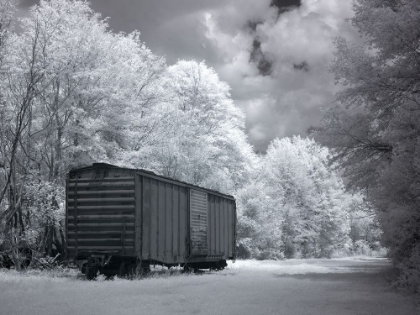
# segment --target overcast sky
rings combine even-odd
[[[216,70],[222,80],[227,82],[232,88],[231,93],[236,105],[243,109],[247,116],[247,133],[256,150],[264,151],[272,138],[296,135],[306,136],[309,127],[318,125],[321,117],[320,108],[330,103],[338,87],[334,85],[333,75],[329,74],[327,68],[332,56],[333,48],[332,39],[339,35],[349,38],[357,38],[356,32],[345,19],[352,16],[351,0],[181,0],[91,0],[92,8],[104,17],[109,17],[110,28],[115,31],[131,32],[138,29],[141,33],[141,38],[155,54],[166,56],[167,64],[173,64],[179,59],[204,61]],[[20,15],[25,15],[29,6],[39,1],[21,0],[21,8]]]

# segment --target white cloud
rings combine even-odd
[[[332,38],[339,35],[356,36],[355,32],[345,19],[352,16],[351,0],[340,1],[332,0],[303,0],[300,7],[278,15],[276,9],[269,7],[269,1],[232,1],[227,5],[208,12],[205,16],[206,36],[218,55],[218,63],[213,65],[219,73],[222,79],[228,82],[232,87],[232,94],[237,104],[243,108],[248,116],[247,123],[251,140],[257,148],[263,149],[272,138],[298,134],[305,135],[309,126],[318,124],[321,114],[319,108],[330,103],[337,89],[334,85],[332,76],[328,71],[328,65],[332,57],[333,47]],[[258,70],[257,62],[250,61],[253,44],[259,47],[261,56],[272,63],[271,75],[262,76]],[[258,22],[255,29],[250,28],[250,22]]]

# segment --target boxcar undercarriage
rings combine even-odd
[[[213,261],[204,261],[188,262],[177,264],[167,264],[162,262],[151,260],[140,260],[135,257],[129,257],[113,256],[109,254],[99,253],[81,253],[77,258],[76,262],[79,269],[86,277],[89,280],[95,279],[98,274],[102,274],[109,278],[115,276],[123,277],[130,276],[144,276],[150,273],[150,267],[157,265],[164,266],[169,269],[175,267],[181,267],[184,272],[198,272],[202,269],[217,270],[215,271],[222,270],[228,265],[225,259],[217,259]]]

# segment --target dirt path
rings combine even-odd
[[[414,298],[395,292],[388,284],[384,277],[391,266],[384,260],[372,260],[293,260],[278,262],[272,261],[258,262],[252,261],[238,262],[223,272],[198,275],[176,275],[159,277],[140,281],[99,281],[91,282],[72,279],[53,279],[43,276],[24,276],[0,272],[0,314],[42,315],[57,314],[113,314],[219,314],[240,315],[255,314],[297,315],[301,314],[322,315],[370,314],[375,315],[420,315],[420,308],[416,308]]]
[[[308,260],[302,270],[307,269],[309,273],[300,272],[298,261],[283,262],[291,269],[289,273],[282,270],[269,270],[275,268],[268,268],[260,273],[265,274],[261,279],[265,279],[264,283],[258,283],[259,289],[255,288],[257,292],[262,291],[265,287],[270,289],[264,292],[270,292],[265,299],[267,302],[277,300],[272,305],[276,309],[270,308],[266,314],[275,314],[275,309],[279,310],[276,314],[341,314],[374,314],[387,315],[420,314],[420,309],[415,306],[413,297],[407,297],[394,291],[389,285],[386,279],[389,275],[390,265],[386,260],[371,259],[373,260]],[[323,272],[322,268],[328,269]]]

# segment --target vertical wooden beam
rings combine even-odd
[[[142,240],[142,198],[142,177],[139,176],[141,175],[135,174],[134,177],[135,183],[134,188],[135,186],[135,213],[134,211],[135,217],[135,241],[134,239],[135,247],[135,254],[138,259],[142,256],[141,252]]]
[[[157,203],[156,214],[157,218],[156,227],[156,257],[159,257],[159,240],[160,242],[159,235],[160,237],[159,228],[160,227],[159,224],[160,220],[159,216],[160,202],[160,181],[158,180],[156,180],[157,186]]]
[[[77,260],[78,250],[78,221],[77,200],[77,194],[78,182],[77,173],[76,176],[75,190],[74,197],[74,207],[75,231],[75,256]]]
[[[180,198],[181,192],[181,188],[182,187],[178,186],[178,221],[177,225],[178,231],[177,245],[178,249],[178,256],[182,254],[183,254],[181,250],[181,212],[181,196]]]
[[[211,204],[211,194],[208,194],[207,197],[207,239],[208,255],[210,256],[212,252],[211,249],[211,210],[210,212]]]
[[[168,210],[169,210],[168,207],[166,195],[167,193],[167,188],[168,184],[164,182],[163,181],[163,185],[164,189],[163,191],[164,205],[164,218],[162,226],[163,228],[163,246],[162,257],[166,262],[167,250],[167,246],[166,242],[167,238],[167,235],[169,231],[167,230]]]
[[[68,240],[68,216],[69,218],[68,209],[69,183],[69,174],[67,174],[66,179],[66,192],[65,211],[65,250],[65,254],[67,258],[68,259],[69,259]]]
[[[172,235],[171,248],[171,252],[172,258],[174,255],[174,248],[173,244],[174,232],[174,193],[173,188],[174,190],[174,186],[172,183],[171,188],[171,219]]]
[[[236,208],[236,204],[237,203],[233,202],[233,206],[234,212],[233,210],[234,216],[234,230],[233,251],[233,256],[235,260],[236,258],[236,246],[237,228],[237,217]]]

